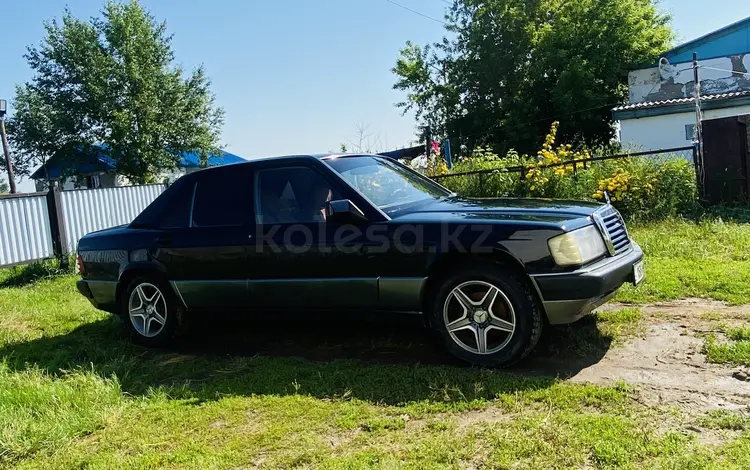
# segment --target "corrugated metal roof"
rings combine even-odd
[[[691,98],[681,98],[635,103],[620,106],[613,109],[614,112],[621,111],[644,109],[688,103],[693,102],[695,98],[689,97]],[[735,98],[739,97],[750,96],[750,90],[746,91],[741,91],[701,96],[701,101],[711,101]]]

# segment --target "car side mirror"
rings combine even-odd
[[[345,200],[326,201],[325,207],[326,221],[331,223],[350,224],[359,224],[367,222],[368,220],[362,211],[351,201],[347,199]]]

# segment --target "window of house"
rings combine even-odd
[[[208,170],[197,179],[192,203],[193,207],[192,216],[192,227],[240,226],[247,222],[252,209],[246,198],[247,190],[247,185],[244,179],[245,172],[235,170],[228,171],[220,170]]]
[[[260,224],[305,223],[318,223],[325,222],[324,208],[327,201],[340,199],[340,195],[328,181],[319,173],[311,168],[303,167],[290,167],[264,170],[257,173],[256,220]]]
[[[97,189],[101,187],[101,185],[100,176],[97,175],[87,176],[86,187],[89,189]]]

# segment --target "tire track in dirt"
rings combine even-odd
[[[569,381],[580,383],[610,384],[617,381],[623,381],[638,388],[640,396],[648,404],[663,404],[698,410],[715,409],[747,409],[750,405],[750,382],[737,380],[732,374],[739,368],[709,363],[704,359],[702,334],[716,329],[716,321],[732,325],[747,324],[750,319],[750,305],[730,306],[720,302],[697,299],[686,299],[680,301],[637,306],[643,314],[645,334],[627,341],[625,345],[610,349],[600,361],[582,369],[569,377]],[[614,303],[603,306],[602,310],[614,310],[634,306]]]

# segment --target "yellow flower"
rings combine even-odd
[[[533,190],[531,191],[535,190],[535,186],[533,185],[531,185],[530,188],[530,190]]]

